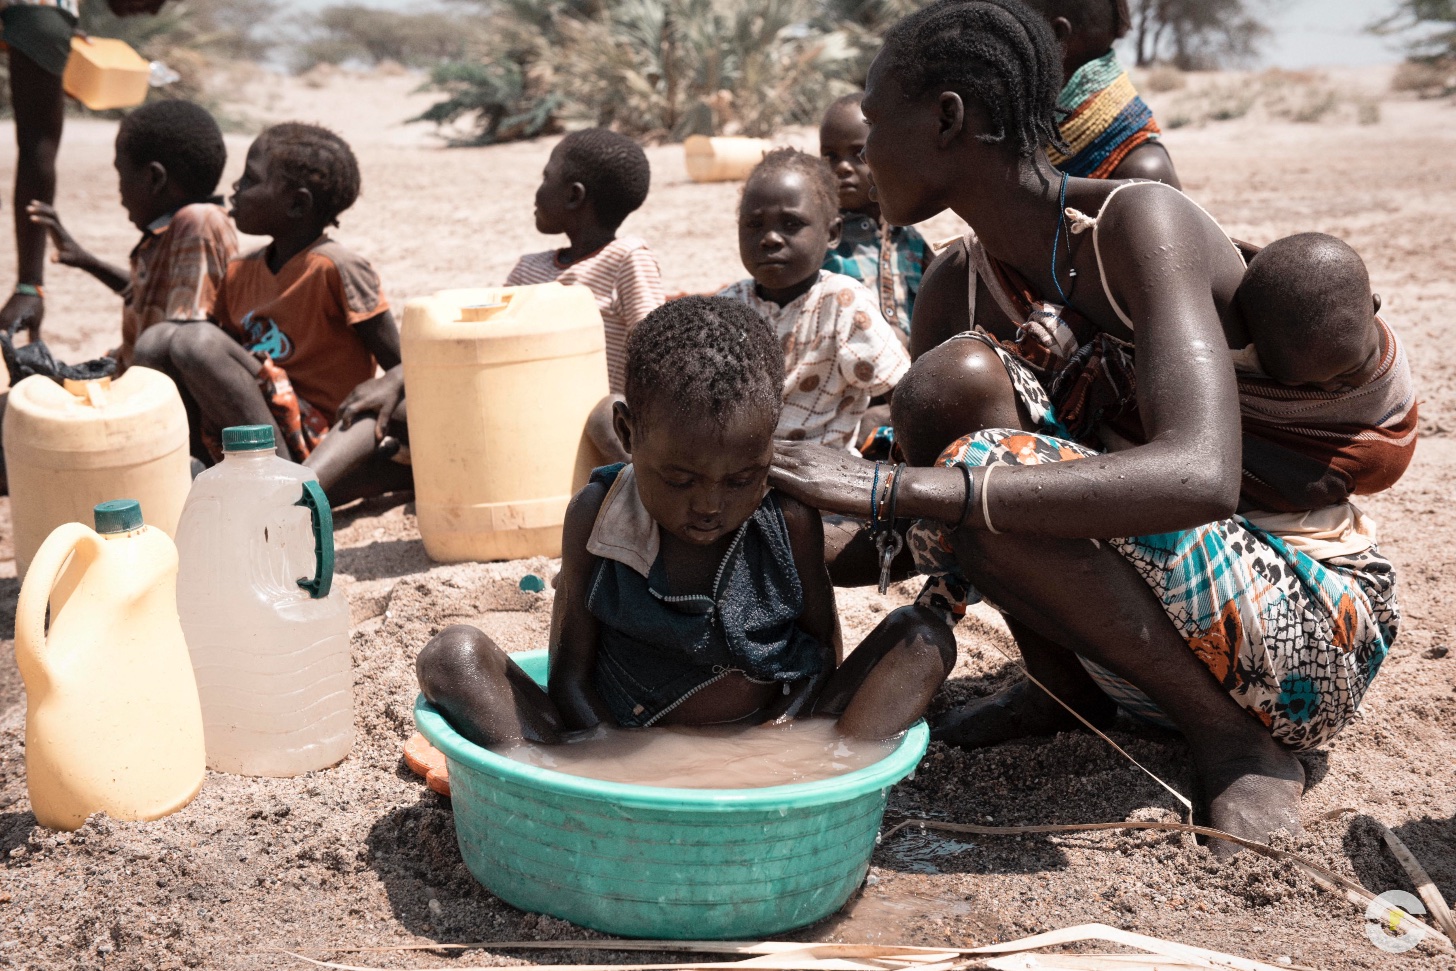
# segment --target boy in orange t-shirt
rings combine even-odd
[[[136,347],[136,361],[171,372],[195,411],[195,433],[211,452],[222,427],[246,424],[273,424],[281,455],[303,462],[329,430],[347,399],[398,400],[402,386],[398,331],[371,264],[324,234],[357,198],[360,181],[355,155],[338,135],[316,126],[290,123],[267,128],[250,147],[243,175],[235,185],[231,212],[240,232],[273,237],[269,246],[231,261],[212,308],[215,324],[170,324],[148,329]],[[376,365],[389,373],[375,380]]]

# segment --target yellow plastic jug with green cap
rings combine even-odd
[[[178,559],[175,546],[165,532],[143,523],[141,506],[134,499],[104,502],[94,507],[94,529],[73,521],[54,530],[37,551],[21,589],[16,614],[15,657],[27,691],[26,748],[27,787],[37,822],[55,829],[74,830],[96,811],[124,820],[152,820],[185,807],[199,791],[205,775],[203,729],[197,690],[178,616],[175,589]]]
[[[226,427],[222,434],[224,461],[196,477],[176,531],[181,564],[177,584],[179,608],[201,700],[208,765],[215,770],[244,775],[286,777],[334,765],[351,751],[354,735],[349,607],[342,591],[333,586],[334,553],[330,505],[312,470],[277,456],[272,425]]]

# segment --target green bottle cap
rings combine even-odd
[[[545,580],[541,577],[534,574],[528,574],[519,581],[519,589],[525,592],[538,593],[545,591]]]
[[[103,502],[94,507],[94,523],[96,532],[103,534],[123,533],[141,528],[144,524],[140,503],[135,499],[122,499]]]
[[[224,428],[222,432],[222,443],[225,452],[257,451],[262,450],[273,451],[275,447],[275,439],[272,425],[245,425]]]

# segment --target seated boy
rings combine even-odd
[[[1030,5],[1050,21],[1063,53],[1064,85],[1057,103],[1061,134],[1068,152],[1049,145],[1047,154],[1055,166],[1073,176],[1108,179],[1147,179],[1181,187],[1152,112],[1137,92],[1113,50],[1114,42],[1126,35],[1133,24],[1127,0],[1029,0]]]
[[[129,113],[120,123],[115,144],[115,161],[122,207],[143,236],[131,252],[129,272],[88,252],[66,231],[55,208],[37,200],[28,207],[31,222],[46,227],[56,249],[54,261],[84,270],[123,297],[121,343],[109,353],[123,369],[131,364],[137,336],[160,322],[207,321],[229,260],[237,253],[237,238],[215,191],[226,162],[226,148],[218,124],[206,109],[187,101],[167,100],[144,105]]]
[[[838,244],[842,222],[836,179],[822,159],[791,149],[770,151],[746,180],[739,208],[739,253],[752,278],[727,287],[719,295],[745,303],[767,319],[777,334],[785,361],[784,405],[776,437],[848,448],[873,396],[887,395],[909,367],[909,356],[895,330],[885,321],[872,294],[849,276],[820,270],[826,252]]]
[[[1255,253],[1233,298],[1252,344],[1235,357],[1244,421],[1245,503],[1241,513],[1261,527],[1277,532],[1331,534],[1330,516],[1344,515],[1344,529],[1353,529],[1361,519],[1347,502],[1351,495],[1384,491],[1402,475],[1414,453],[1417,420],[1414,384],[1407,357],[1394,331],[1377,316],[1380,306],[1361,257],[1345,242],[1322,233],[1304,233],[1277,240]],[[1320,517],[1304,512],[1318,508]]]
[[[485,633],[468,626],[451,626],[430,640],[416,660],[420,689],[462,735],[481,746],[521,739],[550,744],[600,724],[633,727],[752,723],[814,715],[834,717],[844,734],[868,738],[893,737],[919,718],[956,659],[951,632],[923,607],[904,607],[889,615],[843,665],[837,614],[825,566],[819,513],[767,488],[784,377],[779,341],[761,318],[738,301],[688,296],[654,311],[629,335],[624,400],[613,405],[614,426],[634,464],[599,468],[568,509],[550,640],[551,672],[548,688],[539,688]]]
[[[872,176],[862,154],[869,129],[860,108],[864,94],[856,92],[837,99],[827,110],[820,125],[820,153],[838,181],[838,198],[843,225],[838,245],[831,249],[823,264],[823,269],[855,278],[877,295],[882,316],[900,331],[907,345],[913,307],[923,274],[933,255],[929,245],[914,227],[892,227],[882,221],[879,205],[871,198]]]
[[[507,278],[506,286],[536,285],[556,281],[566,285],[584,285],[592,291],[603,319],[610,392],[588,421],[586,433],[604,460],[625,460],[612,431],[611,406],[624,391],[627,336],[634,326],[666,300],[657,259],[642,238],[616,235],[623,221],[644,203],[650,186],[650,165],[641,147],[634,140],[601,127],[568,133],[553,149],[535,197],[535,224],[541,234],[566,234],[568,246],[522,256]]]
[[[360,185],[357,163],[345,141],[318,126],[289,123],[267,128],[251,145],[243,174],[234,187],[232,214],[240,232],[272,237],[272,243],[230,263],[214,304],[212,323],[160,324],[140,336],[135,353],[136,362],[168,370],[197,410],[197,432],[213,458],[220,429],[241,424],[273,424],[280,454],[299,462],[305,460],[327,432],[344,398],[373,377],[377,364],[398,376],[399,334],[371,264],[324,234],[356,200]]]

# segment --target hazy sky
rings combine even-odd
[[[1399,45],[1364,32],[1366,26],[1394,9],[1397,0],[1251,0],[1254,7],[1272,11],[1265,18],[1274,33],[1263,48],[1263,65],[1295,69],[1320,66],[1358,66],[1400,60]],[[427,5],[421,0],[350,0],[401,10]],[[292,6],[304,8],[320,8],[340,0],[297,0]]]

